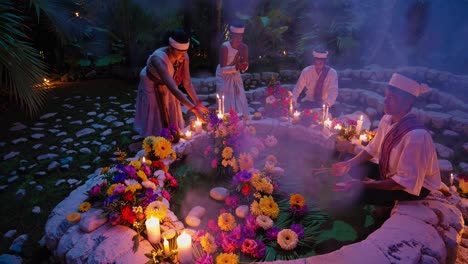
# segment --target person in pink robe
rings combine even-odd
[[[162,47],[154,51],[149,57],[145,66],[140,73],[140,82],[138,88],[134,126],[135,131],[144,137],[153,135],[157,135],[161,132],[162,128],[166,128],[170,125],[176,125],[180,128],[186,127],[182,113],[181,105],[183,105],[195,114],[198,119],[203,120],[203,114],[208,112],[208,109],[202,105],[196,93],[191,81],[189,69],[189,57],[187,53],[190,44],[188,35],[182,30],[175,30],[170,34],[168,46]],[[182,84],[191,100],[178,88]]]

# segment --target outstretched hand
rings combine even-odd
[[[331,174],[334,176],[342,176],[349,172],[349,171],[351,168],[351,166],[349,162],[343,161],[344,162],[339,162],[332,165],[331,168]]]

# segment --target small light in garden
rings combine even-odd
[[[143,155],[142,159],[142,163],[145,164],[146,163],[146,159]]]
[[[450,186],[453,186],[454,178],[453,173],[451,173],[450,178]]]
[[[334,129],[339,130],[343,129],[341,128],[343,127],[339,124],[335,125]]]
[[[287,51],[286,50],[282,50],[284,51],[282,52],[284,56],[287,56]]]
[[[79,12],[75,12],[75,16],[78,17],[80,16]]]
[[[359,141],[362,142],[367,142],[368,140],[367,135],[365,134],[363,134],[359,136]]]
[[[197,120],[195,122],[195,132],[198,134],[202,133],[202,123],[197,117]]]

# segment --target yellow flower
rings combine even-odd
[[[239,167],[237,162],[234,156],[231,160],[231,165],[233,169],[233,172],[237,173],[239,169]]]
[[[173,149],[170,154],[170,158],[173,160],[176,160],[177,159],[177,155],[175,151]]]
[[[225,147],[222,152],[222,157],[225,159],[230,159],[232,158],[233,150],[231,147]]]
[[[259,204],[256,200],[252,202],[250,206],[250,210],[253,215],[257,216],[262,214],[262,212],[260,208]]]
[[[291,206],[303,207],[305,204],[305,199],[302,195],[298,194],[292,194],[289,201]]]
[[[234,229],[236,225],[235,219],[233,215],[229,213],[222,213],[218,218],[218,225],[222,231],[230,231]]]
[[[140,161],[136,160],[131,160],[133,161],[130,161],[129,165],[134,167],[136,170],[140,169],[141,165],[142,165]]]
[[[145,154],[147,155],[152,151],[154,142],[156,141],[156,137],[154,136],[147,136],[143,141],[143,149],[145,150]]]
[[[166,216],[168,211],[168,209],[164,203],[160,201],[154,201],[150,203],[145,210],[145,215],[147,220],[148,219],[151,217],[155,217],[159,219],[159,220],[163,220]]]
[[[274,224],[272,219],[269,217],[265,215],[260,215],[256,217],[256,223],[265,230],[267,230],[273,227]]]
[[[105,167],[101,169],[100,174],[104,174],[110,170],[110,167]]]
[[[254,115],[255,118],[261,118],[262,117],[262,113],[260,112],[255,112]]]
[[[279,213],[279,208],[277,204],[274,200],[272,196],[261,197],[259,204],[260,209],[263,213],[264,214],[271,217],[271,218],[276,219]]]
[[[141,170],[138,170],[137,173],[136,173],[139,178],[144,182],[144,181],[148,181],[147,175]]]
[[[133,208],[132,206],[132,211],[135,213],[143,213],[143,208],[140,206],[134,206]]]
[[[247,153],[241,153],[239,159],[240,169],[248,171],[249,170],[253,167],[254,163],[253,159],[251,154]]]
[[[155,155],[161,159],[165,159],[171,152],[172,150],[172,146],[170,142],[166,139],[163,137],[157,137],[156,140],[153,145],[153,150]]]
[[[239,259],[237,255],[233,253],[222,253],[216,257],[216,264],[237,264],[239,263]]]
[[[293,230],[289,229],[284,229],[280,231],[277,236],[277,241],[281,248],[285,250],[292,250],[295,248],[296,248],[298,241],[298,237],[296,233]]]
[[[84,202],[79,205],[79,209],[77,209],[81,212],[86,212],[91,208],[91,204],[88,202]]]
[[[81,214],[76,212],[74,212],[69,214],[68,214],[66,218],[67,220],[68,221],[73,223],[77,223],[79,222],[81,218]]]
[[[209,254],[216,252],[217,248],[216,242],[214,238],[210,233],[206,233],[205,235],[201,237],[200,242],[205,252],[206,252]]]
[[[112,184],[108,189],[106,193],[108,197],[109,196],[112,196],[114,193],[114,189],[119,185],[117,184]]]
[[[260,173],[253,173],[252,178],[251,176],[250,182],[255,189],[258,190],[261,185],[262,182],[261,182],[263,175]]]
[[[137,183],[136,184],[132,184],[128,185],[127,186],[125,190],[125,192],[130,191],[133,193],[134,193],[138,190],[143,188],[142,187],[141,184]]]
[[[269,179],[264,177],[265,178],[262,178],[259,185],[258,186],[257,190],[264,193],[268,194],[272,194],[273,192],[273,186],[270,181]]]
[[[267,162],[266,163],[264,167],[265,172],[269,174],[273,174],[275,172],[275,168],[274,165],[273,167],[271,163]]]

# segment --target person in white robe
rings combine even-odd
[[[248,57],[248,46],[242,41],[245,28],[240,25],[234,25],[230,27],[230,40],[223,43],[220,48],[219,63],[216,70],[216,74],[217,80],[216,84],[218,93],[221,98],[224,96],[224,100],[221,100],[223,109],[220,111],[228,112],[231,108],[240,115],[249,116],[248,103],[245,92],[242,79],[241,74],[247,70],[249,66]],[[219,105],[217,109],[221,109]]]
[[[293,91],[292,102],[303,109],[306,108],[310,109],[313,108],[322,108],[323,104],[331,108],[335,104],[338,93],[338,76],[336,70],[328,66],[327,63],[328,51],[314,50],[313,53],[313,64],[303,69]],[[305,96],[300,103],[297,101],[305,88]]]
[[[385,92],[384,107],[385,114],[380,121],[375,138],[356,156],[348,160],[332,164],[332,175],[341,176],[348,173],[353,177],[363,179],[347,181],[339,186],[338,191],[346,191],[351,189],[362,188],[362,200],[367,203],[388,206],[392,206],[396,200],[416,200],[423,199],[432,191],[439,190],[442,185],[436,150],[430,134],[410,110],[416,98],[421,94],[429,90],[427,86],[401,74],[394,73]],[[373,158],[378,159],[378,166],[366,163]],[[361,164],[368,164],[367,168]]]
[[[196,93],[191,81],[189,69],[189,57],[187,53],[190,44],[188,36],[183,30],[174,30],[169,38],[169,46],[159,48],[150,55],[145,66],[140,73],[140,82],[138,88],[134,126],[135,131],[144,137],[153,135],[155,136],[159,135],[162,129],[174,124],[183,129],[185,124],[181,108],[181,103],[196,115],[198,119],[203,120],[203,114],[209,110],[202,105]],[[178,87],[182,84],[192,100],[189,100],[187,97]]]

